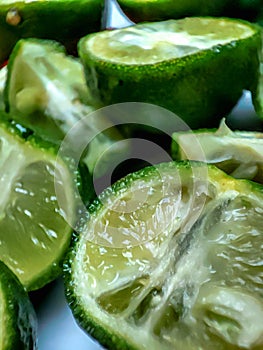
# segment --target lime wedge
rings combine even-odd
[[[261,349],[263,345],[263,325],[261,321],[263,316],[262,271],[262,240],[263,187],[250,181],[234,179],[215,167],[201,162],[173,162],[145,168],[124,178],[103,192],[89,208],[90,216],[79,230],[65,265],[65,281],[67,297],[72,310],[81,327],[108,349],[145,349],[184,350]]]
[[[240,178],[252,180],[263,183],[263,133],[250,131],[233,131],[228,127],[223,119],[220,124],[219,128],[214,130],[209,129],[197,130],[193,132],[179,132],[173,133],[172,150],[172,157],[176,160],[184,160],[184,159],[205,161],[215,165],[227,173],[236,178]],[[195,144],[199,144],[199,153],[195,145]],[[200,149],[204,150],[201,159]]]
[[[89,93],[85,81],[83,68],[77,59],[67,55],[63,46],[57,42],[49,40],[33,39],[21,39],[17,43],[11,53],[7,67],[8,71],[7,75],[7,79],[4,92],[6,109],[18,122],[33,130],[45,138],[53,142],[57,142],[65,137],[65,135],[77,121],[83,117],[84,111],[79,117],[77,112],[82,106],[81,102],[86,102],[89,98]],[[86,115],[95,109],[89,106],[85,108]]]
[[[17,278],[7,267],[3,262],[0,262],[0,338],[0,350],[12,350],[16,349],[27,350],[33,350],[37,349],[37,336],[36,338],[37,322],[35,312],[27,294]]]
[[[113,159],[117,159],[126,154],[128,150],[117,142],[123,139],[122,135],[100,111],[93,113],[96,109],[92,102],[85,80],[83,67],[79,60],[67,54],[63,46],[53,40],[29,39],[21,39],[16,44],[12,52],[7,66],[8,70],[4,93],[5,97],[5,106],[11,118],[22,125],[34,131],[43,138],[55,143],[60,144],[67,134],[71,149],[77,152],[79,140],[87,140],[86,149],[83,155],[82,160],[87,166],[92,175],[96,166],[96,177],[100,177],[107,172]],[[101,155],[107,151],[107,156],[102,160]]]
[[[29,290],[39,288],[59,275],[61,271],[60,263],[71,239],[72,227],[76,219],[76,181],[71,170],[70,162],[65,161],[57,157],[56,151],[51,145],[31,136],[24,140],[15,128],[1,122],[0,127],[0,167],[1,171],[0,184],[1,197],[0,202],[0,257],[11,270],[16,274],[23,285]]]
[[[95,100],[104,105],[127,101],[138,102],[146,102],[159,105],[177,114],[192,128],[204,127],[215,123],[230,111],[240,97],[244,88],[255,93],[258,80],[259,62],[258,52],[261,45],[260,28],[250,23],[232,19],[212,18],[197,18],[193,17],[179,20],[173,20],[138,24],[131,27],[110,31],[104,31],[88,35],[79,41],[79,54],[85,68],[87,83]]]

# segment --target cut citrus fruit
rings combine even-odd
[[[11,53],[7,67],[8,71],[6,84],[4,93],[5,97],[6,110],[19,122],[33,130],[45,138],[53,142],[57,142],[65,137],[65,135],[77,121],[83,117],[84,111],[78,112],[84,107],[81,103],[86,103],[89,98],[89,93],[86,86],[83,68],[78,60],[66,54],[65,49],[62,45],[57,42],[49,40],[33,39],[21,39],[17,43]],[[95,109],[88,105],[85,109],[86,115]]]
[[[216,167],[200,162],[171,162],[148,167],[129,175],[105,190],[89,208],[89,217],[79,229],[65,265],[65,283],[68,300],[74,314],[81,327],[108,349],[173,349],[182,350],[263,349],[263,325],[261,321],[263,316],[262,269],[262,240],[263,187],[255,183],[230,177]]]
[[[12,52],[7,66],[8,70],[6,85],[4,90],[6,111],[19,123],[34,131],[42,137],[52,142],[59,144],[67,135],[72,149],[77,150],[79,140],[87,141],[87,148],[81,160],[87,165],[89,171],[93,174],[96,166],[96,177],[100,177],[106,173],[109,167],[109,162],[127,153],[127,148],[117,142],[123,139],[120,133],[100,111],[93,113],[97,108],[92,104],[90,95],[86,85],[83,68],[79,60],[66,54],[64,47],[55,41],[36,39],[22,39],[17,42]],[[103,161],[101,157],[107,150],[108,152]],[[74,130],[78,129],[77,136]]]
[[[18,277],[22,284],[29,290],[39,288],[59,275],[61,271],[60,263],[69,244],[71,238],[72,226],[76,220],[77,186],[76,182],[81,180],[75,178],[71,169],[71,161],[65,161],[57,156],[57,152],[53,146],[32,136],[27,136],[26,140],[20,136],[24,129],[19,125],[14,123],[12,127],[2,121],[0,125],[0,150],[1,158],[0,167],[1,171],[0,184],[1,189],[0,212],[0,258]]]
[[[251,21],[255,21],[259,19],[262,14],[262,0],[204,0],[181,0],[177,1],[169,0],[118,0],[118,2],[125,13],[135,22],[152,21],[181,18],[188,16],[220,16],[245,19]]]
[[[53,39],[66,44],[69,50],[74,50],[77,42],[80,37],[86,34],[100,29],[101,13],[103,4],[102,0],[74,1],[69,1],[47,0],[41,1],[37,0],[29,1],[3,0],[0,6],[0,63],[7,59],[16,42],[21,38],[35,37],[38,38]]]
[[[259,71],[259,57],[258,53],[261,46],[261,34],[260,27],[240,20],[216,18],[197,18],[193,17],[179,20],[173,20],[138,24],[131,27],[109,31],[104,31],[88,35],[80,40],[78,48],[81,59],[85,68],[87,83],[95,100],[105,105],[127,101],[152,103],[164,107],[177,114],[192,128],[203,127],[214,124],[231,110],[242,94],[242,90],[246,89],[255,93],[258,81]]]
[[[176,160],[181,160],[185,159],[205,161],[215,165],[232,176],[238,178],[248,179],[263,183],[263,134],[259,132],[248,131],[231,131],[226,125],[224,119],[217,130],[213,130],[205,129],[192,132],[178,132],[173,134],[172,149],[172,157]],[[199,153],[202,148],[203,154]],[[199,148],[194,146],[198,144]]]
[[[35,312],[27,294],[17,278],[7,267],[4,263],[0,261],[0,337],[0,350],[12,350],[16,349],[27,350],[33,350],[37,349],[37,337],[36,333],[37,329],[37,322]]]

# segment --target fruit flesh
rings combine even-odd
[[[230,43],[236,40],[243,39],[253,35],[254,31],[246,25],[241,23],[235,26],[230,21],[222,19],[216,30],[214,28],[215,24],[211,19],[199,18],[195,20],[193,18],[182,21],[167,21],[156,23],[154,27],[150,24],[134,26],[124,29],[101,33],[97,36],[92,36],[89,45],[89,50],[97,54],[98,58],[112,62],[124,64],[153,64],[165,60],[183,57],[203,50],[210,49],[215,46]]]

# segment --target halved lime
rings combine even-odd
[[[233,131],[226,125],[225,120],[222,120],[218,129],[213,130],[209,129],[197,130],[193,132],[175,132],[172,136],[172,157],[176,160],[184,160],[184,159],[205,161],[215,165],[227,173],[236,178],[248,179],[263,183],[263,133],[251,131]],[[201,154],[200,149],[204,152]],[[197,144],[200,148],[196,147]]]
[[[76,181],[80,181],[71,170],[73,164],[58,157],[56,149],[50,144],[46,143],[32,136],[28,136],[26,140],[18,134],[23,132],[23,128],[15,123],[12,127],[1,121],[0,128],[0,189],[1,193],[0,206],[0,259],[16,274],[23,285],[29,290],[39,288],[59,275],[61,271],[60,263],[68,247],[77,213],[76,203],[77,203]]]
[[[149,167],[129,175],[103,192],[89,208],[89,217],[79,230],[65,265],[65,281],[67,297],[72,310],[81,327],[108,349],[115,349],[214,350],[263,349],[263,336],[262,249],[263,235],[262,226],[263,204],[263,186],[248,181],[234,179],[215,167],[201,162],[171,162]]]
[[[38,38],[53,39],[67,45],[68,50],[75,51],[77,42],[80,37],[88,33],[100,30],[101,14],[103,4],[103,0],[89,0],[85,1],[71,0],[62,1],[56,0],[46,0],[42,1],[36,0],[31,1],[21,0],[2,0],[0,6],[0,63],[7,59],[12,49],[17,41],[22,38],[34,37]]]
[[[35,312],[27,294],[23,287],[15,275],[7,267],[4,263],[0,261],[0,350],[13,350],[17,349],[26,350],[32,350],[37,349],[37,337],[36,333],[37,329],[37,322]]]
[[[118,102],[130,101],[135,102],[146,102],[159,105],[177,114],[193,128],[204,127],[217,123],[219,119],[226,115],[239,99],[243,89],[251,90],[255,94],[259,73],[259,57],[258,53],[261,46],[261,36],[260,27],[239,20],[216,18],[197,18],[193,17],[179,20],[173,20],[138,24],[127,28],[91,34],[81,39],[79,43],[79,54],[85,68],[87,83],[94,98],[102,104],[109,105]]]

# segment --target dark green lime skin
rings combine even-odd
[[[38,0],[30,2],[14,2],[10,4],[0,4],[0,63],[7,59],[16,42],[21,38],[26,38],[31,37],[56,40],[65,45],[70,53],[76,53],[76,46],[78,39],[89,33],[100,30],[101,24],[101,15],[103,4],[103,0],[88,0],[84,1],[80,0],[46,0],[44,1]],[[10,9],[15,9],[21,18],[20,24],[14,25],[7,23],[6,18],[7,14]]]
[[[3,350],[37,350],[37,320],[36,315],[27,293],[17,278],[1,260],[0,262],[0,284],[3,294],[3,298],[0,302],[4,304],[5,309],[5,327],[10,331],[8,345]]]
[[[201,16],[206,15],[213,16],[222,15],[226,7],[229,0],[183,0],[179,1],[171,0],[125,0],[117,0],[125,14],[129,17],[136,22],[149,21],[157,21],[161,20],[182,18],[188,16]]]
[[[262,13],[263,4],[262,0],[184,0],[179,1],[169,0],[117,0],[125,14],[135,22],[150,21],[156,21],[174,18],[175,19],[190,16],[227,16],[236,18],[240,18],[252,21],[255,21],[261,11]]]
[[[244,89],[249,90],[255,95],[259,76],[259,53],[261,46],[261,36],[259,31],[251,38],[232,42],[227,45],[217,45],[211,50],[206,50],[178,59],[165,60],[159,63],[141,65],[143,64],[134,65],[116,64],[93,57],[92,53],[85,51],[85,45],[90,36],[86,36],[80,40],[78,49],[85,71],[87,83],[94,99],[103,105],[109,105],[122,102],[144,102],[159,105],[173,112],[185,121],[190,128],[216,127],[222,117],[228,114],[241,96]]]

